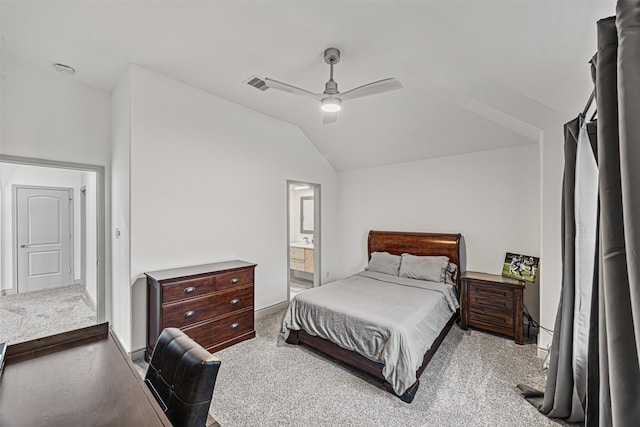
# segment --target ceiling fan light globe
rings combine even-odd
[[[336,98],[324,98],[321,102],[321,109],[325,112],[337,112],[341,110],[341,103],[340,99]]]

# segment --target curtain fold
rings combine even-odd
[[[562,249],[563,265],[562,290],[554,328],[551,350],[549,368],[543,401],[537,405],[540,411],[550,417],[564,418],[573,422],[583,420],[582,408],[575,385],[572,366],[573,360],[573,349],[575,294],[575,238],[576,234],[575,221],[575,183],[576,161],[579,133],[583,117],[579,116],[565,125],[565,165],[562,196],[563,200],[562,211]]]
[[[574,322],[576,306],[576,288],[575,284],[576,272],[576,220],[575,216],[576,188],[576,174],[578,143],[583,122],[583,117],[579,116],[564,125],[565,143],[564,147],[565,165],[562,188],[562,257],[563,263],[561,295],[556,317],[550,353],[550,361],[544,393],[538,392],[522,385],[517,386],[525,392],[525,398],[541,412],[550,417],[561,418],[571,422],[579,422],[584,420],[584,406],[576,387],[574,371]]]

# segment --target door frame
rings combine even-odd
[[[74,284],[80,284],[86,287],[87,283],[86,272],[87,272],[86,259],[87,242],[86,225],[86,185],[81,185],[79,193],[80,215],[80,240],[79,238],[80,246],[80,279],[74,280]]]
[[[18,284],[18,277],[19,273],[18,266],[18,201],[18,190],[22,189],[66,191],[69,195],[69,230],[70,234],[69,255],[70,280],[67,286],[75,284],[75,269],[74,260],[75,254],[74,250],[75,242],[74,203],[74,188],[62,187],[40,186],[32,185],[12,184],[12,202],[13,206],[12,213],[12,225],[13,255],[13,275],[12,282],[14,293],[19,293]]]
[[[97,165],[69,162],[43,159],[0,154],[0,162],[76,170],[92,172],[96,173],[96,220],[97,234],[96,238],[97,252],[97,281],[96,310],[97,324],[107,320],[107,308],[111,308],[111,293],[107,291],[106,282],[107,260],[106,256],[107,252],[106,229],[106,211],[105,206],[106,202],[105,191],[105,167]]]
[[[313,287],[317,287],[321,285],[321,249],[322,245],[321,222],[321,184],[304,181],[291,180],[287,180],[286,185],[286,256],[287,261],[286,265],[287,289],[287,301],[290,301],[290,262],[291,214],[291,209],[290,190],[292,185],[307,185],[314,189],[314,270]]]

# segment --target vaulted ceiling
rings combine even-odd
[[[338,171],[535,143],[541,129],[559,124],[582,108],[591,90],[588,62],[596,48],[596,20],[615,13],[615,1],[402,1],[302,1],[157,2],[153,1],[73,2],[2,2],[1,7],[2,58],[50,72],[55,61],[77,68],[76,82],[110,91],[128,64],[137,64],[299,127]],[[385,77],[395,77],[405,85],[402,90],[346,102],[337,123],[323,126],[317,101],[273,90],[260,91],[243,83],[251,76],[269,77],[320,93],[328,77],[328,67],[323,61],[323,50],[328,47],[338,47],[343,53],[334,75],[342,91]]]

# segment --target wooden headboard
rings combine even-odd
[[[368,259],[371,260],[371,253],[376,252],[387,252],[396,255],[400,255],[403,253],[408,253],[419,256],[428,256],[443,255],[449,257],[450,262],[454,263],[459,266],[458,285],[460,278],[460,246],[461,234],[445,233],[394,232],[370,230],[368,238]]]

